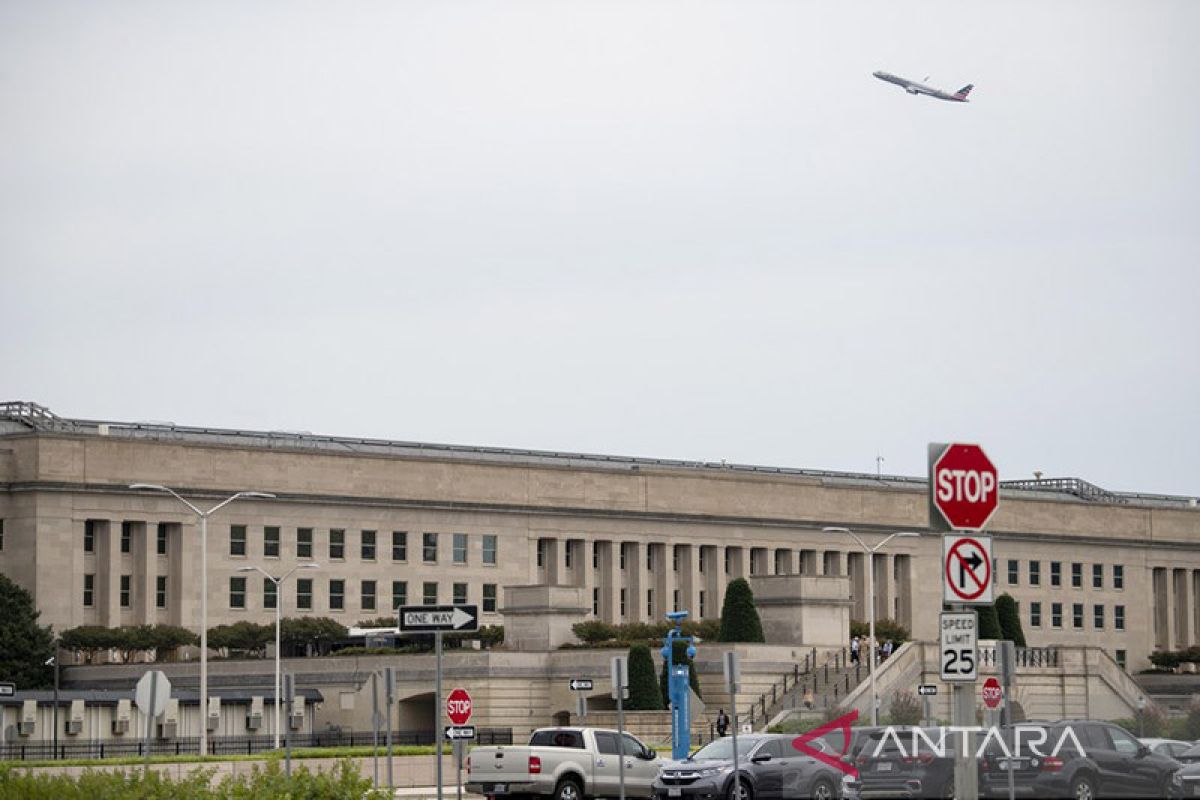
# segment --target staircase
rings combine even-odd
[[[763,716],[764,724],[773,724],[783,717],[801,715],[806,711],[819,715],[831,708],[835,708],[863,681],[868,678],[868,668],[865,662],[850,663],[848,650],[844,649],[830,654],[826,660],[804,675],[800,676],[791,689],[767,705]],[[812,706],[810,710],[805,703],[805,695],[811,692]]]

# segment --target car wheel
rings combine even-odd
[[[583,800],[581,790],[578,784],[573,779],[565,778],[558,782],[555,789],[554,796],[554,800]]]
[[[813,784],[811,791],[811,797],[815,800],[833,800],[836,796],[835,790],[833,785],[827,778],[821,778]]]
[[[731,782],[727,795],[727,800],[753,800],[754,795],[752,786],[746,780],[738,778]]]
[[[1070,796],[1075,800],[1094,800],[1096,796],[1095,791],[1095,786],[1092,777],[1088,775],[1078,775],[1071,783],[1071,787]]]

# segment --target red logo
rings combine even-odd
[[[792,741],[792,746],[798,751],[816,759],[857,779],[859,774],[857,769],[850,763],[839,757],[810,746],[808,743],[828,732],[840,729],[843,739],[840,756],[846,756],[851,742],[851,724],[858,719],[858,711],[854,710],[849,713],[799,736]]]

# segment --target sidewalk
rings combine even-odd
[[[437,800],[437,790],[435,785],[426,787],[413,787],[397,788],[394,794],[395,798],[403,798],[403,800]],[[443,786],[443,800],[457,800],[457,786],[452,784]],[[464,800],[471,798],[478,800],[478,795],[469,795],[464,788],[463,795]]]

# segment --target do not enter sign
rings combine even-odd
[[[454,725],[464,725],[470,718],[472,711],[472,701],[468,692],[462,688],[454,688],[447,697],[446,706],[447,715]]]
[[[984,682],[982,688],[982,697],[986,706],[990,709],[994,709],[999,706],[1003,698],[1003,692],[999,681],[994,677],[989,677]]]

